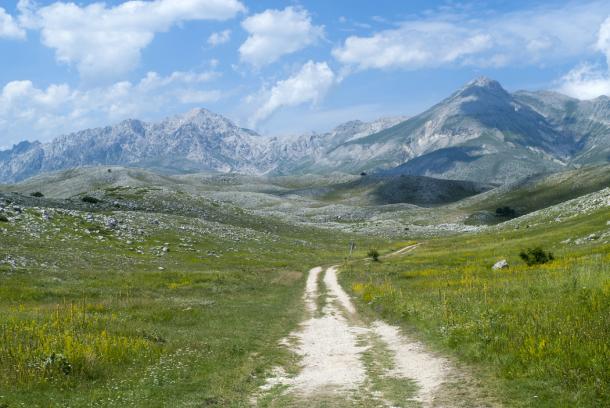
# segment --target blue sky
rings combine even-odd
[[[202,106],[262,133],[278,135],[327,130],[344,121],[355,119],[369,120],[386,115],[413,115],[427,108],[476,76],[485,75],[498,80],[508,89],[553,89],[584,100],[610,94],[608,62],[610,55],[610,3],[606,1],[398,1],[394,0],[272,1],[227,0],[81,1],[74,3],[45,0],[0,1],[0,149],[22,140],[46,140],[71,131],[114,123],[127,118],[154,120]]]

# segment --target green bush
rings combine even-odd
[[[554,260],[554,255],[550,252],[546,252],[540,247],[533,248],[529,248],[526,250],[522,250],[519,255],[527,264],[529,266],[540,264],[544,264]]]
[[[496,216],[500,217],[511,218],[515,218],[517,214],[516,215],[516,210],[510,207],[506,206],[502,207],[500,207],[496,209]]]
[[[41,192],[38,191],[36,192],[31,193],[32,198],[33,197],[37,197],[40,198],[44,197],[44,194]]]
[[[53,353],[43,360],[42,366],[50,377],[55,372],[60,373],[65,375],[69,375],[72,371],[72,365],[68,359],[62,354],[58,353]]]
[[[373,261],[378,262],[379,260],[379,252],[375,249],[370,249],[368,252],[367,256],[373,259]]]
[[[96,204],[100,202],[100,200],[94,197],[90,196],[85,196],[80,199],[83,201],[83,202],[92,204]]]
[[[9,222],[9,220],[5,215],[1,214],[0,215],[0,222]]]

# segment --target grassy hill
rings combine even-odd
[[[477,215],[490,222],[494,223],[507,220],[503,218],[493,219],[496,209],[502,207],[509,207],[515,210],[516,215],[522,215],[566,201],[610,186],[610,165],[599,165],[558,173],[530,177],[516,183],[501,187],[461,202],[459,207],[476,215],[470,219],[476,221]]]
[[[402,203],[423,206],[437,206],[454,202],[475,195],[493,188],[492,185],[466,181],[437,179],[423,176],[374,174],[368,175],[364,173],[360,176],[349,176],[337,177],[333,179],[323,178],[321,183],[314,180],[314,184],[286,190],[278,193],[283,196],[294,195],[303,196],[325,202],[331,202],[365,206],[370,206]]]
[[[476,368],[492,383],[496,382],[502,402],[508,407],[600,407],[610,405],[610,349],[610,189],[529,214],[524,220],[518,219],[479,233],[421,241],[416,249],[403,257],[387,257],[380,262],[360,261],[345,264],[341,276],[345,284],[360,301],[360,306],[374,315],[402,324],[406,330],[445,353],[450,353],[463,363]],[[542,265],[527,266],[519,255],[520,251],[538,246],[553,253],[556,260]],[[502,259],[508,260],[508,269],[492,270],[492,265]]]

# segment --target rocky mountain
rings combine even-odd
[[[573,163],[583,165],[610,161],[610,98],[603,96],[590,100],[579,100],[555,92],[547,91],[531,92],[521,91],[514,94],[515,98],[543,115],[547,121],[560,131],[570,135],[574,140],[577,153],[573,159]]]
[[[0,152],[0,181],[7,182],[19,181],[40,173],[85,166],[106,165],[117,165],[146,168],[163,172],[176,173],[199,171],[230,173],[262,174],[288,169],[306,158],[322,154],[328,147],[369,135],[400,122],[404,118],[384,119],[369,123],[355,121],[344,124],[329,133],[304,135],[285,139],[265,137],[251,130],[239,127],[228,119],[204,109],[196,109],[185,114],[172,117],[158,123],[148,123],[137,120],[127,120],[113,126],[86,130],[60,137],[47,144],[23,142],[9,150]]]
[[[273,172],[277,174],[288,174],[321,173],[324,169],[319,165],[332,150],[348,142],[355,141],[379,132],[403,122],[407,118],[399,116],[381,118],[371,122],[365,122],[357,120],[347,122],[326,133],[313,133],[286,139],[273,138],[272,153],[266,158],[275,164]]]
[[[226,118],[203,109],[197,109],[158,123],[148,123],[137,120],[126,120],[114,126],[87,130],[60,137],[47,144],[24,142],[0,153],[0,182],[19,181],[39,173],[92,165],[115,165],[146,168],[168,173],[204,171],[227,173],[266,174],[287,174],[326,173],[334,171],[351,173],[376,172],[391,175],[412,175],[500,184],[510,182],[535,174],[559,171],[583,165],[610,161],[610,99],[603,97],[584,102],[554,92],[525,92],[509,93],[497,82],[487,78],[479,78],[470,82],[442,101],[419,115],[409,118],[385,118],[369,123],[358,121],[347,122],[326,133],[314,133],[291,137],[268,137],[238,126]]]
[[[258,160],[265,153],[266,145],[260,142],[261,136],[252,131],[238,127],[226,118],[203,109],[197,109],[185,114],[169,118],[159,123],[151,124],[136,120],[126,120],[114,126],[86,130],[60,137],[47,144],[23,142],[9,151],[2,152],[0,158],[0,179],[6,181],[14,181],[23,179],[38,173],[84,166],[118,164],[129,166],[164,170],[185,171],[205,170],[227,172],[240,172],[259,171]]]
[[[535,173],[560,170],[566,167],[578,149],[578,144],[573,135],[560,129],[532,107],[522,102],[502,88],[498,82],[485,78],[479,78],[467,84],[452,95],[423,113],[375,134],[347,142],[330,150],[313,166],[327,170],[341,170],[351,172],[384,169],[394,174],[407,174],[498,183],[510,181]]]

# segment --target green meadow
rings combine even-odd
[[[313,203],[299,223],[296,204],[266,192],[255,211],[195,190],[183,191],[164,185],[157,187],[111,187],[61,198],[35,198],[27,194],[1,193],[7,221],[0,221],[0,407],[236,407],[249,406],[276,366],[297,372],[301,360],[279,343],[307,317],[302,298],[307,271],[312,267],[342,264],[339,280],[354,298],[364,322],[381,317],[448,358],[491,397],[508,407],[600,407],[610,405],[610,254],[607,195],[597,193],[558,207],[471,232],[429,228],[400,229],[395,238],[380,238],[378,213],[388,218],[391,208],[362,206],[373,215],[362,223],[368,233],[345,233],[350,221],[332,216],[335,204]],[[520,256],[521,251],[540,246],[554,255],[553,261],[529,267]],[[465,215],[465,206],[428,208],[424,214],[437,214],[443,219]],[[362,355],[363,362],[373,374],[385,367],[372,351]],[[377,379],[392,396],[412,392],[391,384],[380,373]],[[507,197],[484,195],[484,208],[500,207]],[[492,271],[493,264],[505,258],[510,267]],[[99,203],[83,203],[84,193],[99,198]],[[347,259],[350,240],[356,243],[356,251]],[[391,254],[416,243],[414,250]],[[377,250],[379,262],[366,258]],[[246,197],[254,203],[262,196],[253,194]]]
[[[403,326],[408,332],[473,369],[492,386],[496,388],[505,406],[526,407],[600,407],[610,405],[610,245],[600,240],[591,240],[579,245],[573,243],[574,237],[586,236],[605,228],[610,217],[608,208],[589,215],[578,216],[562,222],[544,223],[523,230],[507,227],[491,231],[422,241],[416,249],[402,257],[382,257],[378,263],[368,260],[345,264],[341,276],[345,287],[349,287],[363,310]],[[521,250],[538,246],[553,252],[556,260],[542,265],[527,266],[519,256]],[[504,258],[510,264],[508,269],[492,270],[492,264]]]
[[[115,214],[94,212],[93,216],[137,217],[128,222],[144,230],[142,237],[129,242],[117,232],[83,219],[83,215],[58,214],[44,222],[37,211],[27,209],[19,222],[1,223],[0,260],[9,256],[17,261],[17,267],[0,263],[0,407],[142,406],[161,407],[170,406],[245,406],[272,366],[290,362],[293,357],[277,343],[292,330],[302,318],[301,295],[307,270],[316,265],[341,259],[345,254],[349,237],[329,231],[296,227],[252,217],[245,224],[236,216],[230,225],[184,216],[157,213]],[[169,249],[166,254],[159,251],[163,245]],[[148,223],[153,217],[160,225]]]

